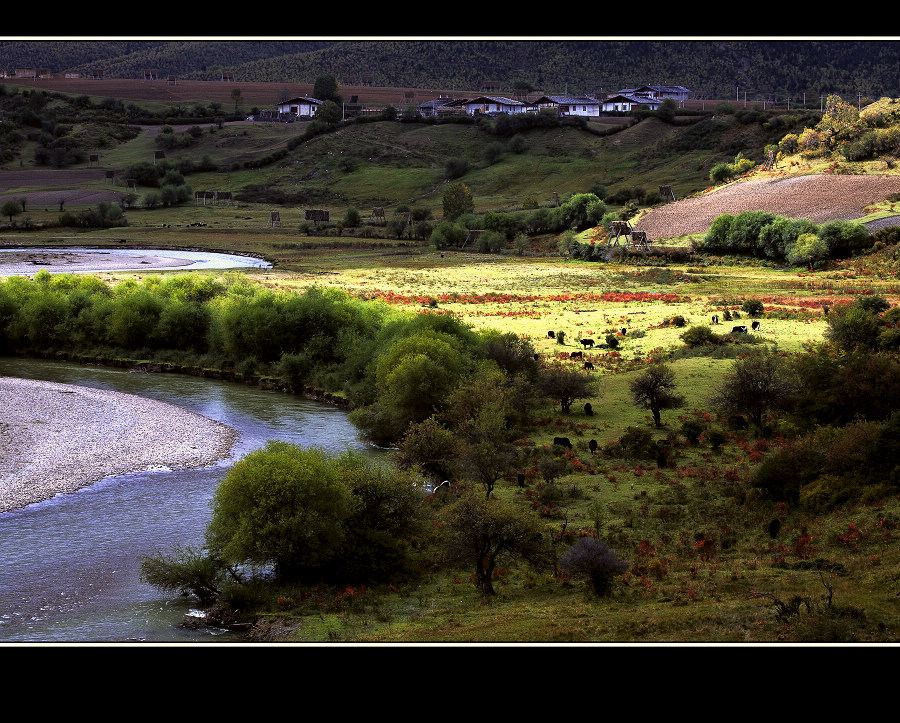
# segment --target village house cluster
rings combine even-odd
[[[596,117],[608,112],[627,112],[640,108],[656,110],[665,99],[670,98],[680,103],[688,99],[691,91],[681,86],[648,85],[630,89],[624,89],[605,97],[544,95],[533,101],[518,100],[502,96],[484,95],[471,98],[437,98],[416,105],[417,110],[423,117],[435,117],[454,114],[485,115],[532,113],[554,108],[562,116]],[[262,111],[258,119],[288,119],[313,117],[322,101],[309,97],[294,97]],[[362,110],[354,97],[349,103],[353,110]]]

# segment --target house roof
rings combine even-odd
[[[535,105],[542,103],[550,102],[562,105],[581,104],[585,105],[600,104],[598,99],[588,96],[564,96],[546,95],[539,98],[531,104]]]
[[[486,102],[512,106],[522,106],[527,105],[520,101],[504,97],[494,96],[480,96],[470,99],[462,99],[456,102],[460,104],[484,103]]]
[[[304,102],[314,104],[321,104],[322,101],[314,98],[308,97],[296,97],[288,100],[282,101],[276,105],[285,105],[298,102]]]
[[[683,93],[690,93],[691,91],[683,86],[661,85],[645,85],[635,88],[627,89],[623,89],[618,92],[625,94],[631,94],[646,91],[668,92]]]
[[[623,93],[619,93],[604,100],[603,103],[608,103],[621,100],[622,101],[640,104],[660,104],[659,100],[642,96],[636,96]]]
[[[420,103],[418,107],[422,108],[431,107],[436,108],[455,104],[455,100],[448,98],[438,98]]]

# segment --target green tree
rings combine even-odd
[[[474,211],[474,203],[469,187],[460,182],[448,184],[442,195],[443,211],[444,217],[449,220],[455,220],[464,214]]]
[[[313,97],[319,100],[326,101],[330,101],[338,105],[342,104],[342,98],[339,92],[339,87],[337,79],[332,75],[328,74],[324,74],[316,77],[313,88]]]
[[[488,500],[469,491],[445,511],[446,530],[448,537],[445,549],[448,559],[475,565],[475,585],[483,595],[494,595],[495,591],[492,583],[493,574],[499,562],[505,560],[523,560],[537,569],[546,569],[552,565],[553,555],[546,526],[530,512],[506,501],[494,499]]]
[[[337,125],[342,119],[343,114],[340,106],[332,100],[326,100],[317,107],[315,114],[315,119],[329,125]]]
[[[597,383],[595,379],[584,372],[556,363],[542,369],[538,381],[538,388],[543,395],[560,402],[562,413],[568,414],[573,403],[580,399],[592,397],[596,393]]]
[[[344,541],[346,520],[354,512],[350,489],[342,480],[339,468],[324,451],[316,448],[306,448],[279,441],[270,441],[261,449],[247,455],[231,468],[214,494],[212,517],[207,529],[207,544],[212,555],[227,565],[273,565],[278,581],[296,581],[315,573],[331,562]]]
[[[883,322],[879,315],[883,308],[873,305],[868,299],[862,298],[850,306],[834,309],[828,316],[828,327],[825,331],[825,337],[841,350],[849,353],[874,349],[878,347],[881,333],[883,329]]]
[[[13,217],[22,213],[22,209],[19,203],[13,200],[7,200],[0,209],[0,214],[9,218],[11,224],[13,220]]]
[[[630,383],[630,391],[633,403],[637,406],[651,410],[656,428],[661,427],[661,411],[665,409],[674,409],[682,407],[685,402],[685,397],[676,393],[675,374],[671,368],[663,364],[654,364]]]
[[[345,582],[370,584],[400,579],[410,572],[410,558],[413,542],[420,529],[420,481],[414,473],[401,471],[356,451],[349,450],[341,454],[335,461],[338,474],[352,495],[353,510],[344,522],[345,532],[341,548],[333,558],[331,578],[337,582]]]
[[[218,560],[190,547],[176,546],[170,554],[159,553],[142,558],[140,568],[140,580],[166,592],[182,595],[194,595],[202,605],[212,604],[220,594],[224,569]]]
[[[828,257],[829,252],[827,242],[815,233],[804,233],[799,236],[796,241],[789,249],[787,256],[787,261],[793,265],[805,265],[812,271],[816,264]]]
[[[794,379],[782,357],[760,354],[736,361],[711,400],[711,404],[727,415],[747,415],[757,427],[762,427],[763,415],[772,410],[778,409],[788,402],[795,389]]]

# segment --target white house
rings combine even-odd
[[[296,97],[278,104],[275,108],[276,113],[301,117],[311,117],[315,115],[317,107],[323,102],[317,99],[308,97]]]
[[[455,104],[464,107],[466,112],[471,115],[478,114],[488,114],[505,113],[512,114],[525,112],[532,109],[530,105],[520,101],[503,97],[495,96],[481,96],[473,99],[462,99],[453,103]]]
[[[602,103],[602,110],[606,112],[624,111],[628,112],[638,108],[646,108],[650,110],[657,110],[662,101],[645,97],[640,97],[622,94],[618,94],[605,99]]]
[[[547,108],[555,108],[560,115],[596,117],[600,115],[601,103],[598,99],[587,96],[543,96],[531,104],[541,110]]]
[[[681,86],[646,85],[637,88],[620,90],[619,93],[623,95],[652,98],[660,100],[670,98],[679,101],[687,100],[691,91]]]

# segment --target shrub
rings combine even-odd
[[[741,310],[753,317],[757,317],[762,315],[764,311],[764,307],[763,302],[757,299],[747,299],[742,305]]]
[[[559,561],[559,567],[576,577],[587,578],[590,582],[594,592],[599,598],[609,595],[614,578],[628,571],[629,565],[623,561],[603,542],[593,537],[581,537],[567,551]]]
[[[714,333],[709,327],[700,325],[695,325],[688,328],[680,337],[689,347],[695,347],[707,345],[714,345],[721,344],[723,340],[722,337]]]

